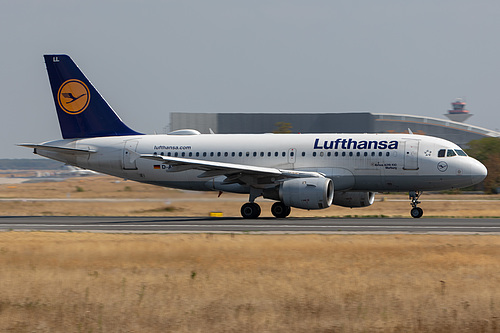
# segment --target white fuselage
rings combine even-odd
[[[443,149],[462,150],[457,145],[449,141],[428,136],[408,134],[209,134],[205,135],[148,135],[103,137],[84,139],[61,140],[43,143],[47,145],[93,151],[75,154],[56,151],[37,150],[41,155],[80,167],[132,180],[168,187],[196,190],[218,190],[241,193],[249,193],[249,186],[223,183],[225,176],[199,177],[203,171],[190,168],[185,170],[152,160],[140,158],[141,155],[159,155],[281,169],[319,172],[332,179],[336,191],[412,191],[435,190],[465,187],[476,183],[484,178],[486,170],[482,164],[468,156],[438,157],[438,151]]]

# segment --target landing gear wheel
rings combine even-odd
[[[244,204],[241,208],[241,214],[243,218],[248,219],[254,219],[258,218],[261,212],[261,209],[259,205],[255,203],[252,202]]]
[[[411,210],[411,216],[414,218],[419,218],[423,215],[423,211],[420,207],[416,207]]]
[[[411,200],[411,206],[413,207],[410,212],[410,215],[414,218],[420,218],[423,214],[423,210],[419,207],[416,206],[421,202],[418,200],[422,193],[422,191],[409,191],[409,196]]]
[[[285,218],[290,214],[291,210],[291,208],[287,206],[282,202],[276,202],[272,205],[271,209],[271,213],[277,218]]]

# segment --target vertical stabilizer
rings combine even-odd
[[[123,123],[118,116],[103,98],[68,55],[44,55],[46,65],[53,96],[61,130],[64,139],[109,136],[139,135],[141,134],[131,129]]]

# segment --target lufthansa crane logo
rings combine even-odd
[[[448,164],[446,162],[442,161],[440,161],[437,165],[437,169],[442,172],[445,172],[448,168]]]
[[[76,115],[84,111],[88,107],[90,100],[90,95],[88,87],[81,81],[76,79],[71,79],[64,82],[59,89],[57,97],[59,105],[63,111],[67,113],[72,115]]]

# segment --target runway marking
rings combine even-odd
[[[402,226],[398,225],[392,226],[369,225],[363,226],[341,225],[244,225],[236,224],[238,225],[216,224],[123,224],[119,225],[107,224],[33,224],[0,224],[0,227],[6,226],[11,227],[71,227],[109,227],[116,226],[116,228],[131,227],[192,227],[201,227],[205,228],[209,227],[218,228],[267,228],[337,228],[335,229],[344,228],[381,228],[388,229],[392,228],[405,229],[417,228],[434,229],[500,229],[500,226],[495,227],[483,226],[418,226],[420,225]]]

